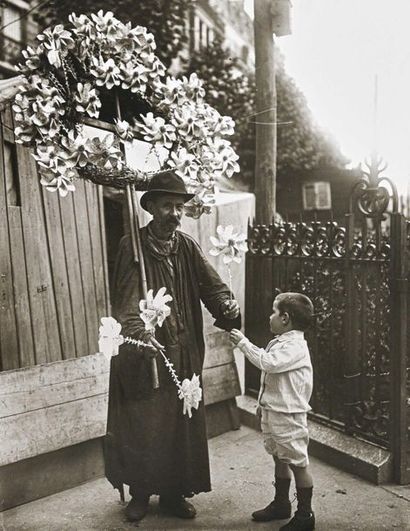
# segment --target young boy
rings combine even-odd
[[[240,331],[233,329],[230,334],[231,342],[239,347],[252,364],[261,369],[261,384],[258,401],[261,417],[261,425],[266,451],[273,456],[275,464],[275,498],[268,506],[251,514],[255,521],[267,521],[291,518],[291,504],[289,498],[289,491],[292,471],[295,478],[298,506],[294,516],[281,530],[294,531],[314,530],[315,520],[311,505],[313,485],[312,477],[309,469],[307,412],[311,409],[309,405],[313,384],[312,367],[308,347],[304,337],[304,332],[310,324],[313,316],[313,304],[307,296],[299,293],[288,292],[278,295],[274,300],[272,313],[270,317],[270,330],[277,336],[263,349],[252,344]]]

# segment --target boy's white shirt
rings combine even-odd
[[[250,342],[247,338],[243,338],[237,345],[253,365],[261,369],[261,384],[258,401],[259,405],[263,408],[282,413],[298,413],[310,411],[309,401],[311,397],[313,386],[313,372],[308,347],[302,331],[291,330],[271,340],[265,349],[260,348]]]

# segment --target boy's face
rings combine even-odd
[[[272,312],[270,319],[270,329],[273,334],[278,335],[282,333],[287,330],[287,323],[284,322],[284,315],[280,315],[279,310],[277,306],[277,300],[275,299],[273,303]]]

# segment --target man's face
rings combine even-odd
[[[273,303],[272,312],[270,316],[270,328],[272,333],[276,335],[283,333],[284,325],[283,318],[284,317],[280,315],[276,299]]]
[[[161,231],[168,233],[174,232],[179,226],[184,210],[184,200],[183,196],[172,194],[167,194],[163,195],[160,195],[149,202],[149,211],[153,216],[154,222]]]

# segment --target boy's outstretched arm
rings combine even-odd
[[[304,351],[298,352],[293,349],[289,349],[278,344],[273,347],[272,342],[268,345],[268,350],[258,347],[249,341],[239,330],[233,329],[230,333],[230,339],[234,345],[240,349],[251,363],[259,369],[269,373],[274,373],[283,372],[297,368],[304,363],[305,355]]]

